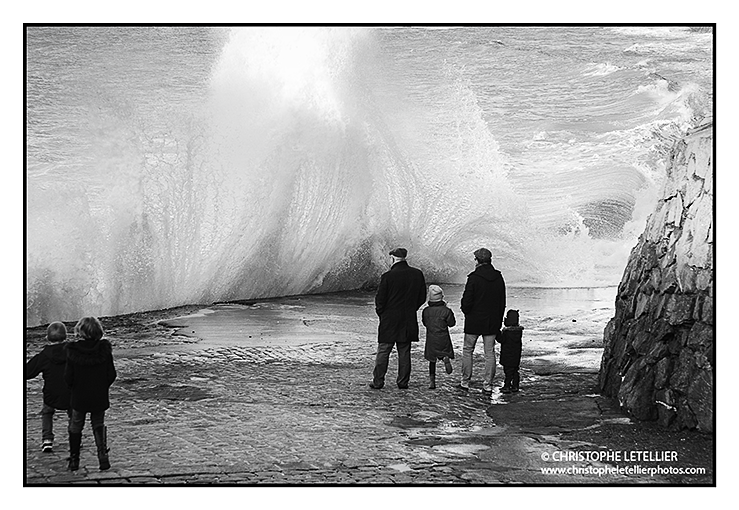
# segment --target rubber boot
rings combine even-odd
[[[99,462],[99,470],[106,470],[110,468],[110,464],[108,454],[109,449],[107,447],[107,429],[104,425],[93,428],[93,433],[97,449],[97,454]]]
[[[436,380],[435,376],[436,370],[436,363],[432,362],[429,362],[429,389],[436,389]]]
[[[75,471],[79,469],[79,465],[82,433],[75,433],[69,432],[69,439],[70,455],[68,459],[68,469],[71,471]]]

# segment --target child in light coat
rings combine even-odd
[[[442,288],[437,285],[429,285],[428,305],[422,312],[422,322],[426,329],[426,342],[424,356],[429,363],[429,389],[436,389],[436,364],[438,360],[443,360],[447,374],[451,374],[453,369],[450,359],[454,359],[454,353],[448,328],[455,326],[456,322],[454,314],[443,300],[444,295]]]

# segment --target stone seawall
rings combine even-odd
[[[600,390],[606,395],[616,398],[625,412],[639,420],[658,420],[665,427],[673,429],[687,428],[713,432],[714,384],[714,287],[713,258],[714,254],[713,211],[713,126],[710,122],[688,132],[673,151],[667,166],[667,177],[661,198],[630,257],[618,290],[614,317],[604,331],[604,350],[599,377]]]

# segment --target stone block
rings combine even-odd
[[[679,403],[677,407],[677,412],[676,423],[679,428],[683,428],[692,429],[696,428],[698,423],[696,419],[694,414],[688,405],[684,403]]]
[[[647,223],[646,240],[653,243],[659,243],[665,234],[665,227],[668,210],[663,201],[659,201],[657,208],[654,213],[650,216]]]
[[[658,422],[662,427],[666,428],[670,428],[675,421],[677,414],[677,410],[673,407],[669,407],[658,402],[657,407],[657,411],[658,415],[657,418]]]
[[[701,321],[705,323],[710,325],[714,325],[714,301],[712,297],[708,296],[703,300],[701,310]]]
[[[672,294],[667,303],[667,316],[670,323],[674,325],[683,324],[691,321],[692,319],[693,309],[695,301],[695,296],[690,294]]]
[[[676,268],[674,264],[669,266],[662,269],[661,273],[662,279],[658,290],[660,294],[674,293],[678,289],[679,285],[677,279]]]
[[[696,280],[697,272],[694,267],[686,264],[680,264],[678,263],[676,271],[676,277],[680,291],[683,293],[694,293],[696,289]]]
[[[662,359],[669,354],[669,350],[667,345],[662,342],[650,342],[651,347],[645,358],[646,362],[649,364],[653,364],[657,362]]]
[[[671,388],[682,393],[686,393],[692,380],[693,370],[693,357],[689,349],[684,349],[679,352],[677,363],[669,379],[669,384]]]
[[[673,391],[669,389],[665,389],[656,392],[655,397],[655,402],[663,404],[668,407],[675,407],[676,403],[675,395]]]
[[[674,355],[680,354],[683,348],[687,343],[687,340],[689,331],[683,328],[675,328],[670,338],[667,342],[669,352]]]
[[[618,394],[618,399],[621,404],[628,413],[637,419],[642,420],[653,420],[657,418],[657,411],[654,398],[654,372],[651,367],[643,360],[638,360],[628,369],[622,382]]]
[[[682,195],[677,194],[673,197],[670,197],[665,203],[666,210],[665,219],[664,218],[665,224],[672,224],[678,227],[682,225],[683,205]]]
[[[688,345],[695,350],[705,351],[710,347],[714,345],[715,337],[715,332],[713,326],[702,322],[696,322],[689,331],[688,336]]]
[[[696,271],[695,285],[696,291],[705,291],[712,285],[713,279],[713,270],[710,268],[697,268]]]
[[[655,321],[650,325],[650,329],[656,341],[663,342],[667,342],[672,338],[673,334],[675,328],[667,320],[662,318]]]
[[[674,362],[672,357],[667,356],[660,359],[655,365],[655,377],[654,384],[656,389],[660,389],[664,388],[669,380]]]
[[[653,291],[657,291],[660,287],[660,285],[662,278],[661,269],[659,266],[655,266],[651,271],[649,275],[649,285]]]
[[[684,201],[685,208],[689,208],[694,202],[698,196],[704,194],[704,179],[699,177],[700,178],[696,178],[692,175],[692,172],[688,172],[689,174],[686,178],[686,187]]]

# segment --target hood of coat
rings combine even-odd
[[[66,346],[67,357],[69,361],[81,365],[86,365],[90,366],[100,364],[106,361],[112,354],[112,346],[109,341],[104,338],[96,342],[86,341],[69,342]]]
[[[54,364],[65,364],[66,362],[65,343],[56,343],[49,345],[45,346],[43,350],[44,355]]]
[[[502,276],[500,271],[496,270],[491,264],[481,264],[471,273],[467,276],[478,276],[484,279],[492,282],[498,279]]]

